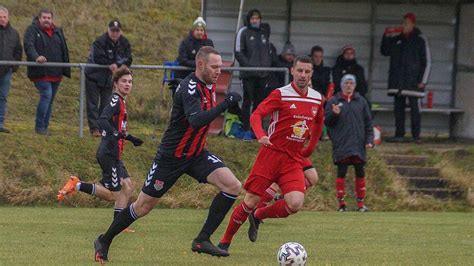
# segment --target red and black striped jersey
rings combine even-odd
[[[216,101],[215,84],[209,85],[198,79],[193,73],[184,79],[178,86],[174,97],[169,126],[165,132],[158,150],[158,152],[167,155],[171,155],[177,158],[190,158],[199,155],[204,149],[209,128],[209,123],[201,124],[197,127],[195,123],[190,122],[190,119],[197,117],[204,112],[216,107]],[[224,109],[216,111],[222,112]]]
[[[125,145],[125,139],[121,138],[117,140],[117,133],[121,133],[126,136],[127,128],[127,117],[126,104],[124,99],[117,93],[113,93],[109,100],[109,102],[104,108],[100,116],[98,121],[101,131],[102,135],[102,139],[97,154],[110,155],[119,160],[121,160],[122,153]]]

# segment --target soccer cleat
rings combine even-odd
[[[192,243],[192,248],[191,248],[193,252],[201,253],[205,253],[210,255],[213,256],[221,257],[225,257],[229,256],[229,255],[228,251],[219,248],[214,245],[210,240],[206,240],[201,242],[199,242],[195,239]]]
[[[222,250],[224,250],[228,252],[230,245],[230,243],[220,243],[218,244],[218,248],[220,248]]]
[[[346,212],[347,210],[346,206],[344,205],[343,205],[339,207],[337,211],[340,212]]]
[[[365,205],[363,206],[359,208],[358,207],[358,212],[369,212],[369,210]]]
[[[78,177],[74,176],[70,176],[70,177],[66,182],[62,189],[58,191],[57,198],[58,201],[62,201],[67,194],[72,194],[76,192],[76,186],[79,181],[80,183],[80,179]]]
[[[251,242],[255,242],[257,240],[259,225],[260,225],[262,221],[256,218],[254,214],[255,214],[255,211],[249,215],[249,224],[248,235],[249,239]]]
[[[104,235],[100,235],[94,242],[95,255],[94,256],[95,261],[101,264],[103,264],[108,261],[108,252],[110,244],[102,243],[100,240],[100,238]]]

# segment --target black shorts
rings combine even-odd
[[[180,159],[158,153],[150,169],[142,189],[143,192],[151,197],[160,198],[173,186],[180,176],[186,174],[197,180],[200,183],[207,183],[207,176],[215,170],[219,168],[225,167],[225,165],[220,158],[206,150],[204,150],[200,155],[187,159]]]
[[[98,156],[97,159],[102,170],[102,178],[100,182],[103,186],[111,191],[121,191],[121,178],[130,178],[129,174],[122,161],[109,156]]]

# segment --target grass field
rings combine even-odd
[[[292,241],[303,243],[309,254],[309,265],[322,264],[346,265],[361,264],[379,265],[383,264],[410,265],[468,265],[474,261],[474,213],[434,212],[374,212],[370,213],[302,212],[287,219],[269,220],[261,227],[259,238],[256,243],[249,242],[246,235],[248,224],[244,224],[231,247],[231,256],[227,258],[215,258],[205,255],[197,255],[190,251],[191,241],[199,230],[207,212],[203,210],[181,209],[156,209],[148,216],[136,222],[133,227],[137,232],[133,234],[124,234],[116,238],[109,254],[110,262],[116,265],[276,265],[276,249],[285,242]],[[2,207],[0,211],[0,265],[93,265],[93,252],[92,243],[96,236],[107,228],[110,222],[111,209],[99,208],[64,208]],[[228,219],[213,238],[217,242]]]

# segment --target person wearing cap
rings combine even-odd
[[[47,62],[69,63],[69,53],[65,37],[62,29],[54,24],[52,11],[48,9],[42,9],[37,16],[33,19],[32,23],[26,30],[24,36],[24,49],[28,61],[36,62],[41,64]],[[35,133],[42,135],[49,135],[48,127],[52,111],[53,102],[61,82],[64,76],[71,77],[71,71],[70,67],[43,67],[27,66],[27,76],[33,82],[39,93],[40,97],[36,110]]]
[[[86,76],[86,87],[87,115],[90,132],[93,137],[100,137],[101,135],[98,123],[99,117],[105,107],[108,103],[108,100],[112,94],[112,75],[120,66],[125,65],[128,67],[132,64],[132,53],[131,46],[128,40],[122,33],[122,26],[119,20],[115,19],[109,22],[107,32],[97,37],[91,46],[89,57],[87,62],[94,64],[107,65],[109,68],[86,68],[85,72]]]
[[[248,12],[244,24],[237,34],[235,46],[235,57],[241,67],[271,67],[272,61],[268,27],[263,27],[261,11],[253,9]],[[244,93],[241,114],[241,119],[243,123],[243,129],[244,131],[243,140],[249,141],[255,138],[250,128],[250,119],[251,109],[253,112],[264,98],[265,94],[265,89],[269,73],[264,71],[240,71],[240,79],[242,80],[243,92]]]
[[[366,152],[366,148],[372,148],[374,144],[374,138],[371,115],[368,103],[365,98],[355,91],[357,83],[357,78],[351,74],[345,74],[340,81],[341,90],[327,101],[325,108],[325,124],[332,142],[333,154],[333,161],[337,167],[336,188],[336,194],[339,204],[339,211],[343,212],[347,210],[345,200],[345,179],[349,166],[353,165],[355,169],[355,193],[357,200],[357,210],[361,212],[369,211],[364,202],[366,190],[365,172],[364,168],[367,160]]]
[[[191,30],[186,38],[181,41],[179,48],[179,53],[177,59],[180,66],[184,66],[194,68],[196,67],[195,58],[197,53],[201,47],[206,46],[214,47],[213,41],[207,37],[206,28],[206,23],[202,17],[198,17],[193,23]],[[184,79],[194,71],[176,71],[176,78],[180,78]]]
[[[345,45],[342,49],[340,54],[337,59],[335,65],[332,69],[333,80],[335,85],[335,92],[341,91],[341,85],[340,87],[341,78],[346,74],[351,74],[355,76],[357,80],[357,84],[355,90],[357,92],[366,99],[366,94],[368,89],[365,74],[364,68],[358,63],[355,57],[355,48],[351,45]]]
[[[293,62],[296,56],[295,46],[290,42],[288,42],[283,46],[282,53],[279,55],[276,54],[276,49],[272,43],[271,44],[272,63],[271,67],[284,67],[288,68],[289,72],[291,71],[291,67],[293,66]],[[286,85],[285,80],[285,72],[271,72],[267,80],[267,85],[265,89],[265,93],[264,98],[266,98],[274,89],[282,87]],[[292,76],[290,73],[289,81],[292,81]]]
[[[394,110],[396,131],[394,137],[387,140],[393,142],[400,142],[404,141],[405,129],[405,111],[406,101],[408,100],[411,113],[411,131],[413,139],[416,143],[420,143],[421,123],[421,116],[420,112],[421,100],[425,95],[425,88],[428,82],[431,66],[431,55],[428,40],[416,26],[416,16],[412,13],[406,13],[403,18],[402,26],[398,28],[391,27],[386,29],[383,35],[381,45],[381,51],[382,55],[390,57],[390,62],[388,82],[388,95],[394,97]]]

